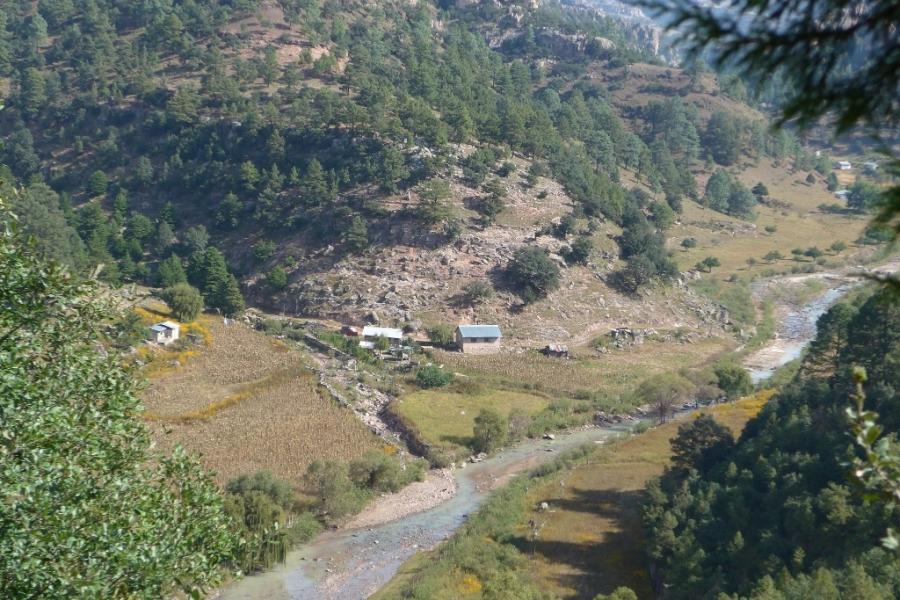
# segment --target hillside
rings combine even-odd
[[[527,346],[550,341],[585,342],[585,327],[598,331],[624,325],[708,329],[712,308],[682,290],[632,292],[657,279],[672,279],[677,269],[663,249],[663,204],[695,214],[691,198],[703,201],[702,184],[719,162],[740,174],[774,160],[776,172],[813,169],[808,153],[787,134],[768,135],[764,116],[746,105],[740,85],[699,70],[682,71],[662,65],[644,29],[587,8],[569,8],[552,3],[458,3],[441,9],[430,4],[268,0],[138,8],[105,1],[47,1],[5,6],[0,70],[10,94],[0,125],[8,133],[3,159],[19,182],[31,182],[20,206],[28,228],[54,249],[65,239],[64,259],[82,270],[101,262],[105,280],[165,286],[185,277],[202,290],[207,306],[234,313],[241,308],[240,292],[249,303],[268,310],[359,321],[372,315],[401,324],[482,319],[500,322]],[[525,245],[543,247],[563,270],[558,291],[526,307],[504,276],[511,256]],[[470,282],[487,278],[496,294],[478,307],[463,306],[458,293]],[[856,224],[819,243],[855,239]],[[719,243],[695,234],[700,243],[687,259]],[[820,179],[816,197],[828,200]],[[584,256],[570,254],[577,241]]]

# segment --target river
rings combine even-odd
[[[308,545],[290,553],[284,565],[263,574],[247,577],[222,590],[218,597],[224,600],[313,600],[354,600],[366,598],[388,582],[403,563],[417,552],[433,548],[446,539],[479,507],[493,489],[515,474],[538,465],[565,451],[586,443],[600,443],[627,432],[628,424],[603,427],[594,427],[559,436],[554,440],[527,440],[493,457],[454,471],[458,491],[452,498],[426,511],[408,515],[397,520],[369,528],[331,530],[320,535]],[[776,312],[778,317],[777,334],[768,344],[748,357],[745,363],[755,383],[768,378],[781,366],[798,357],[815,334],[816,322],[825,311],[858,282],[841,275],[818,275],[828,283],[827,289],[801,306],[781,306]]]
[[[454,471],[458,489],[451,499],[429,510],[409,515],[396,521],[365,529],[329,531],[319,536],[311,543],[289,554],[285,565],[266,573],[245,578],[222,591],[219,597],[225,600],[289,599],[294,600],[318,599],[351,600],[366,598],[388,582],[403,563],[417,552],[432,548],[450,536],[482,503],[493,489],[514,474],[531,468],[579,445],[604,441],[627,432],[628,424],[604,427],[594,427],[559,436],[554,440],[528,440],[491,458]]]

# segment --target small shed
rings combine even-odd
[[[456,332],[456,344],[460,351],[464,353],[480,354],[491,353],[498,351],[500,347],[500,342],[502,335],[499,326],[495,325],[458,325]]]
[[[838,168],[841,170],[851,170],[852,168],[852,164],[848,161],[838,161]]]
[[[874,161],[869,161],[864,163],[864,167],[867,172],[873,173],[877,172],[877,171],[879,167],[878,163]]]
[[[179,339],[180,331],[180,326],[176,323],[169,321],[164,321],[150,327],[150,341],[162,345],[168,345]]]
[[[568,358],[569,356],[569,352],[567,346],[559,344],[548,344],[540,351],[545,355],[549,357]]]
[[[400,347],[402,343],[403,333],[401,329],[397,328],[391,328],[371,326],[365,326],[362,331],[362,339],[360,343],[361,348],[374,349],[375,345],[379,338],[386,338],[391,348],[395,348]]]

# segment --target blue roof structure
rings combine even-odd
[[[499,326],[495,325],[459,325],[458,330],[463,338],[501,338],[502,336]]]

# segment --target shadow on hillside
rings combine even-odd
[[[652,597],[645,553],[640,510],[642,499],[642,491],[592,490],[577,490],[573,498],[559,499],[548,499],[551,512],[545,517],[552,520],[554,512],[569,512],[590,514],[609,521],[597,532],[584,527],[582,518],[573,519],[575,527],[563,533],[565,540],[542,539],[541,534],[533,540],[520,536],[511,541],[526,556],[541,556],[546,560],[563,566],[563,574],[545,575],[558,586],[574,590],[576,594],[563,597],[591,600],[596,594],[609,594],[622,585],[634,590],[640,599]],[[543,513],[538,513],[534,519],[540,524]]]
[[[470,447],[474,439],[470,436],[444,435],[442,435],[440,439],[443,442],[454,444],[465,447]]]

